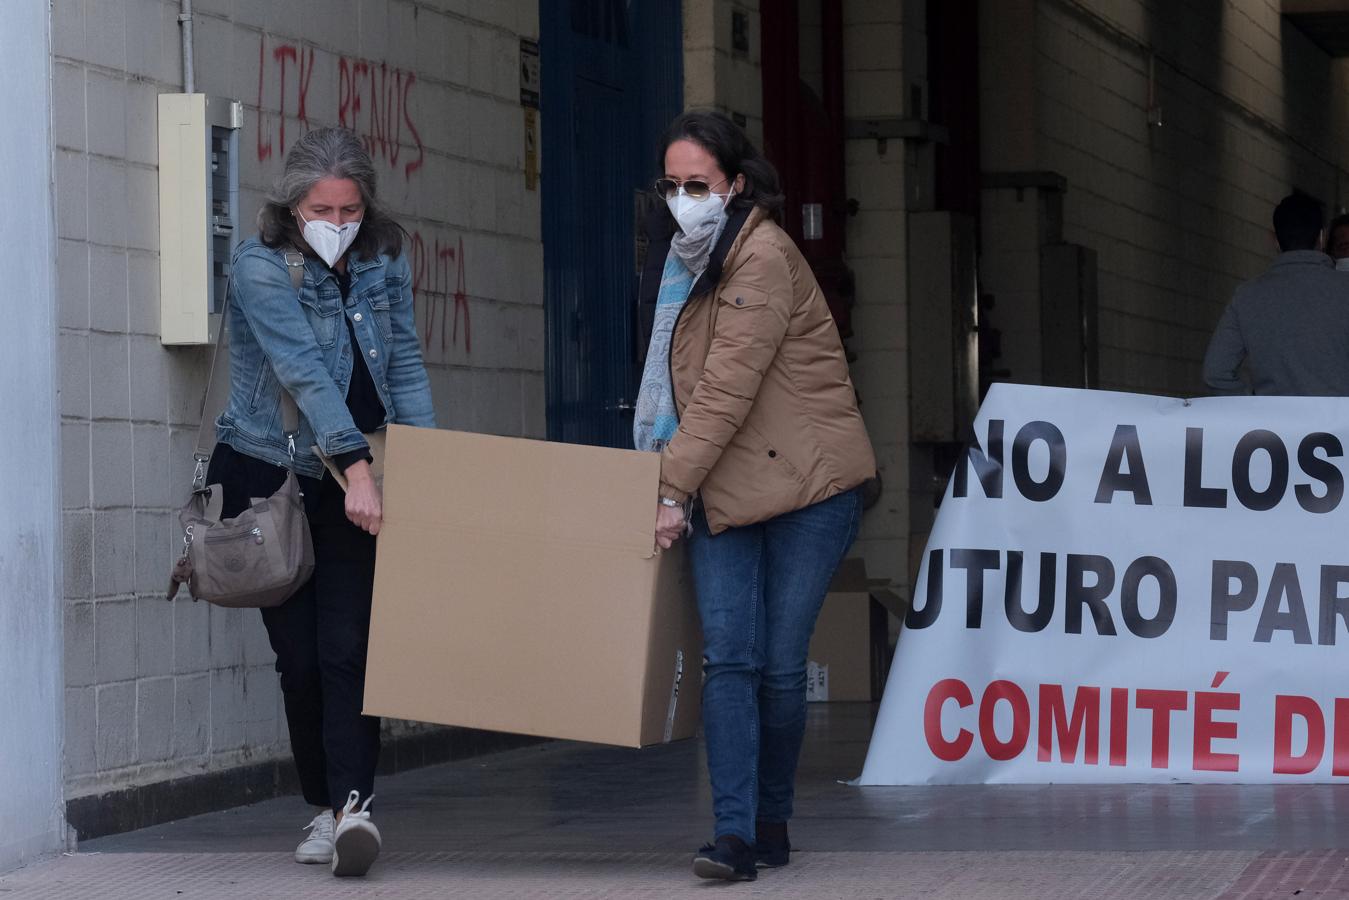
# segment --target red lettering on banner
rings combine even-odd
[[[1332,776],[1349,776],[1349,699],[1337,698],[1334,705],[1334,741],[1332,767]]]
[[[991,683],[985,691],[980,705],[979,718],[980,737],[986,752],[990,758],[996,761],[1005,761],[1015,758],[1025,747],[1030,733],[1030,715],[1027,697],[1019,687],[1010,681],[1000,680]],[[994,725],[994,714],[998,701],[1004,701],[1011,707],[1013,724],[1010,738],[1004,742],[998,737]]]
[[[459,343],[461,316],[463,327],[463,347],[466,354],[471,354],[471,326],[469,300],[466,290],[466,274],[462,236],[453,245],[450,238],[437,236],[428,241],[419,231],[412,234],[410,263],[413,279],[413,292],[419,307],[419,326],[425,351],[430,352],[437,349],[442,356]]]
[[[947,763],[966,759],[977,740],[989,761],[1008,762],[1026,753],[1032,723],[1037,728],[1036,762],[1055,763],[1054,746],[1057,740],[1059,764],[1100,765],[1102,741],[1101,726],[1103,687],[1075,686],[1070,710],[1065,684],[1036,684],[1037,708],[1032,712],[1027,689],[1007,679],[991,681],[980,693],[958,677],[936,681],[925,698],[922,725],[925,741],[933,757]],[[1207,691],[1109,688],[1109,766],[1129,765],[1129,720],[1132,710],[1151,713],[1149,764],[1154,769],[1171,769],[1170,748],[1174,715],[1190,710],[1190,695],[1194,697],[1191,766],[1197,772],[1240,772],[1239,744],[1230,751],[1215,749],[1215,742],[1239,740],[1240,722],[1222,715],[1241,713],[1243,697],[1237,691],[1218,691],[1231,673],[1219,671]],[[1276,695],[1272,771],[1281,775],[1311,775],[1321,764],[1329,741],[1332,745],[1332,776],[1349,777],[1349,698],[1334,699],[1333,736],[1326,731],[1329,712],[1310,696]],[[424,249],[414,250],[416,278],[423,281],[433,272]],[[1294,753],[1294,720],[1302,719],[1307,731],[1306,748]],[[443,341],[446,323],[443,318],[427,319],[430,332],[439,327]],[[998,720],[999,704],[1006,704],[1012,730],[1005,737],[1007,719]]]
[[[1127,688],[1111,688],[1110,737],[1110,754],[1109,765],[1114,766],[1127,766],[1128,728],[1129,709],[1128,705],[1129,693]]]
[[[1319,705],[1310,697],[1291,695],[1278,695],[1275,699],[1274,774],[1305,775],[1315,770],[1324,755],[1325,743],[1325,730],[1324,717]],[[1303,753],[1295,755],[1292,751],[1293,717],[1300,717],[1306,722],[1308,734],[1307,747]]]
[[[961,709],[973,705],[973,698],[969,688],[964,682],[957,679],[945,679],[935,684],[928,694],[924,710],[924,732],[929,748],[938,759],[949,762],[953,762],[963,758],[973,746],[974,734],[963,727],[954,740],[948,741],[944,736],[941,720],[943,706],[949,700],[954,700]]]
[[[1053,737],[1057,731],[1061,762],[1076,762],[1078,747],[1085,733],[1084,763],[1090,765],[1098,764],[1100,743],[1100,689],[1095,687],[1079,687],[1075,694],[1073,715],[1070,722],[1065,706],[1064,692],[1062,685],[1041,685],[1039,694],[1038,739],[1038,761],[1051,762]]]
[[[1139,709],[1151,710],[1153,714],[1152,727],[1152,751],[1151,764],[1153,768],[1169,768],[1169,753],[1171,713],[1188,709],[1188,696],[1186,691],[1141,689],[1136,692],[1136,704]]]
[[[1193,732],[1193,765],[1196,770],[1230,772],[1237,772],[1239,768],[1239,754],[1215,752],[1212,747],[1213,740],[1237,738],[1237,723],[1229,721],[1214,721],[1213,716],[1214,711],[1240,711],[1240,695],[1235,693],[1195,692],[1195,716]],[[1219,671],[1212,682],[1212,688],[1219,688],[1229,673]]]

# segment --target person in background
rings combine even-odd
[[[294,759],[305,800],[321,809],[295,853],[296,862],[328,864],[336,875],[365,875],[379,853],[382,840],[369,811],[380,744],[380,720],[362,715],[366,653],[371,610],[376,538],[382,523],[382,495],[371,474],[369,446],[364,435],[394,423],[434,427],[431,393],[415,332],[411,275],[403,249],[405,233],[376,200],[374,167],[358,136],[345,128],[322,128],[306,133],[287,154],[284,172],[258,216],[260,234],[240,244],[233,258],[230,295],[230,396],[217,422],[218,443],[211,458],[206,483],[224,488],[223,516],[236,516],[253,497],[271,496],[293,468],[301,483],[313,541],[316,566],[311,580],[281,606],[260,610],[276,658]],[[292,397],[300,413],[298,434],[291,443],[282,427],[282,391]],[[288,269],[287,252],[303,254],[303,283],[297,294]],[[345,493],[310,447],[334,461],[349,482]]]
[[[806,655],[814,624],[835,570],[855,538],[862,508],[859,486],[876,475],[876,460],[857,404],[840,338],[822,293],[802,254],[776,222],[783,202],[776,172],[731,120],[717,112],[690,112],[675,119],[659,146],[663,176],[654,185],[667,207],[654,217],[640,301],[655,313],[634,423],[636,448],[661,453],[661,482],[656,507],[656,540],[665,549],[686,534],[704,639],[703,723],[715,818],[714,839],[693,858],[694,873],[702,878],[754,880],[758,866],[781,866],[789,861],[788,821],[792,814],[795,774],[804,732]]]
[[[1332,219],[1327,229],[1326,251],[1334,261],[1336,269],[1340,271],[1349,271],[1349,214],[1342,214]]]
[[[1321,206],[1309,196],[1295,193],[1281,200],[1274,212],[1273,225],[1280,252],[1265,273],[1239,286],[1210,339],[1203,367],[1205,383],[1219,393],[1303,396],[1349,396],[1349,280],[1339,273],[1324,250],[1325,236]],[[1249,382],[1240,369],[1246,368]]]

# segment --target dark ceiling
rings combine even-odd
[[[1349,3],[1344,0],[1282,0],[1281,11],[1290,22],[1330,55],[1336,57],[1349,56]]]

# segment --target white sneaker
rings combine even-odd
[[[327,864],[331,862],[334,854],[334,842],[335,820],[331,810],[325,810],[315,817],[307,827],[311,833],[296,849],[294,858],[297,863],[308,864]]]
[[[370,820],[368,808],[374,797],[370,795],[358,809],[359,792],[352,790],[335,830],[334,847],[331,861],[332,871],[335,876],[363,876],[369,871],[381,849],[381,838],[378,830]]]

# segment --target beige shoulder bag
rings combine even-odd
[[[228,360],[228,323],[229,309],[228,295],[205,393],[195,455],[196,465],[191,498],[178,512],[183,531],[184,552],[173,568],[167,599],[173,600],[181,584],[186,583],[194,600],[204,600],[223,607],[272,607],[281,605],[309,579],[314,567],[314,553],[302,495],[292,466],[283,485],[268,498],[251,498],[249,507],[233,519],[221,519],[223,491],[220,485],[205,485],[207,467],[215,443],[213,410],[223,407],[223,402],[212,403],[214,393],[221,393],[220,360]],[[282,418],[293,463],[299,416],[294,399],[282,389]],[[292,284],[298,293],[303,283],[304,269],[303,256],[293,249],[285,252]],[[227,380],[223,381],[223,392],[229,392]]]

